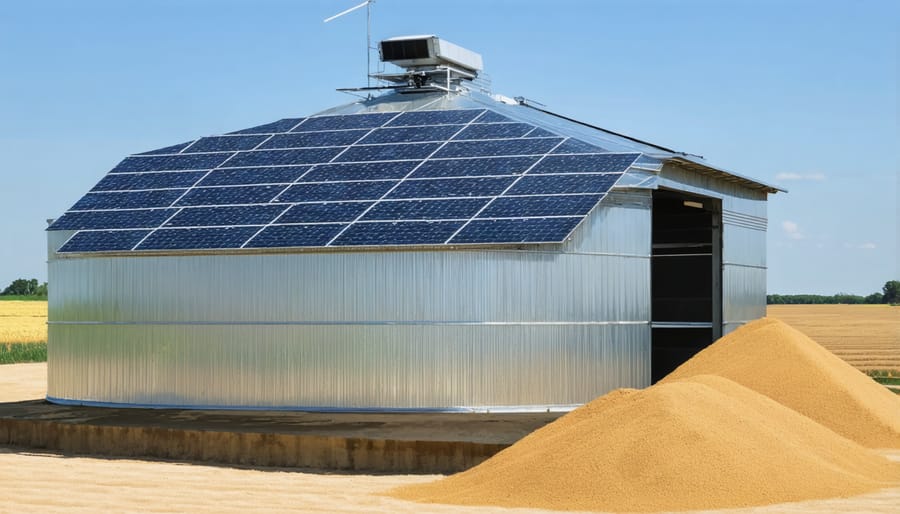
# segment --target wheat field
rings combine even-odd
[[[883,369],[900,370],[900,307],[893,307],[886,305],[769,305],[767,311],[768,316],[778,318],[804,333],[817,342],[855,367],[862,370]]]
[[[47,315],[48,309],[46,301],[1,301],[0,306],[0,344],[7,343],[24,343],[43,342],[47,340]]]

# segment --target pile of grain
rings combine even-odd
[[[713,374],[727,378],[765,395],[786,406],[813,419],[840,434],[870,448],[900,448],[900,396],[894,394],[822,347],[801,332],[776,319],[765,318],[745,325],[711,345],[678,368],[662,381],[667,382],[701,374]]]
[[[644,511],[730,508],[852,495],[900,484],[900,464],[890,462],[863,446],[900,448],[900,399],[796,330],[775,319],[763,319],[744,326],[705,349],[658,384],[643,391],[618,390],[600,398],[543,427],[477,467],[435,482],[403,487],[390,492],[391,496],[420,502],[575,510]]]
[[[728,508],[860,494],[900,482],[900,464],[891,462],[765,396],[721,377],[705,375],[655,386],[644,390],[618,390],[599,398],[535,432],[475,468],[435,482],[402,487],[388,493],[395,497],[420,502],[543,508],[569,510],[647,511]]]

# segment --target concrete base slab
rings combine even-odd
[[[11,445],[70,453],[130,457],[143,457],[260,466],[296,467],[332,470],[401,473],[450,473],[463,470],[478,464],[538,428],[559,417],[561,413],[339,413],[126,409],[55,405],[41,400],[0,403],[0,445]]]

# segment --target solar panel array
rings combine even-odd
[[[80,252],[249,248],[548,243],[561,243],[641,154],[616,153],[524,123],[517,122],[488,109],[385,112],[286,119],[224,135],[205,138],[127,157],[49,228],[77,231],[59,251]]]

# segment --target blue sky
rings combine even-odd
[[[703,155],[714,164],[787,187],[791,193],[772,197],[769,208],[769,291],[775,293],[871,293],[900,274],[898,259],[898,32],[900,9],[895,2],[852,1],[472,1],[378,0],[374,8],[373,39],[430,32],[483,54],[496,93],[535,99],[558,112],[669,147]],[[4,4],[0,30],[0,288],[18,276],[46,279],[45,219],[59,216],[125,155],[290,116],[307,115],[353,99],[333,89],[365,84],[365,14],[361,10],[325,25],[323,18],[359,3],[355,0],[144,0],[138,3],[112,0],[34,1]]]

